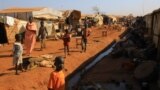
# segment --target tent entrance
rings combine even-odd
[[[3,44],[8,43],[7,33],[5,28],[5,24],[4,23],[0,23],[0,44]]]

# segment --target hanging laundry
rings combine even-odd
[[[0,23],[4,23],[4,17],[2,16],[0,16]]]
[[[4,22],[10,26],[13,26],[14,24],[14,18],[12,17],[6,16],[6,22]]]

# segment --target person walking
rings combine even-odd
[[[35,22],[33,22],[33,17],[29,17],[29,21],[26,26],[25,37],[25,43],[26,55],[29,56],[34,48],[36,42],[36,38],[37,26]]]
[[[69,50],[69,45],[70,39],[70,35],[67,29],[66,31],[65,29],[65,33],[63,37],[64,50],[65,57],[67,56],[67,52],[69,56],[70,55]]]
[[[88,36],[90,36],[90,32],[91,32],[88,27],[87,22],[84,27],[86,28],[83,28],[82,33],[82,37],[81,40],[82,38],[81,42],[82,50],[81,52],[83,52],[81,53],[86,52],[87,48]]]
[[[46,27],[44,25],[44,21],[41,21],[40,23],[41,25],[39,29],[38,39],[39,37],[41,44],[41,50],[43,50],[43,48],[46,48],[46,42],[45,44],[46,36],[48,36],[48,33]]]

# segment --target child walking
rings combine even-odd
[[[40,38],[41,46],[41,50],[43,50],[43,48],[46,48],[46,42],[45,44],[46,36],[48,36],[48,33],[46,27],[44,25],[44,21],[41,21],[40,23],[41,25],[39,29],[38,39],[39,38]]]
[[[64,47],[65,58],[67,56],[67,52],[69,56],[70,55],[69,52],[69,45],[70,39],[70,35],[68,31],[69,30],[65,30],[65,33],[63,37]]]
[[[88,37],[90,36],[90,31],[91,33],[90,29],[85,26],[85,28],[83,28],[82,33],[82,39],[81,41],[82,51],[80,52],[84,53],[82,52],[86,52],[87,48]]]
[[[22,56],[23,52],[23,48],[21,42],[21,35],[17,34],[16,33],[15,38],[16,40],[13,46],[13,65],[15,65],[15,67],[16,73],[14,74],[18,75],[19,73],[18,72],[18,68],[20,68],[22,72],[23,70],[24,72],[22,64],[23,63]]]

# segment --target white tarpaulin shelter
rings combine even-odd
[[[103,24],[103,17],[101,15],[97,14],[97,16],[96,14],[94,18],[98,20],[97,26],[102,26]]]
[[[0,22],[6,24],[10,26],[13,26],[15,22],[13,17],[7,16],[0,16]]]
[[[57,10],[55,10],[51,8],[46,8],[42,7],[36,8],[23,8],[16,7],[12,8],[7,8],[9,9],[0,10],[0,15],[3,16],[9,16],[19,19],[23,20],[27,20],[28,21],[29,16],[37,17],[37,18],[52,19],[57,19],[58,17],[62,17],[62,12]]]
[[[39,11],[35,11],[31,14],[33,14],[33,17],[38,18],[51,19],[59,19],[57,18],[62,17],[62,12],[58,11],[59,10],[54,10],[50,8],[45,8]]]
[[[40,7],[34,8],[26,8],[12,7],[14,8],[3,9],[5,10],[0,10],[0,22],[4,23],[9,25],[9,27],[6,27],[7,35],[8,39],[9,37],[9,42],[14,41],[14,37],[16,33],[23,33],[25,31],[26,27],[26,25],[30,16],[32,16],[38,19],[48,19],[45,21],[45,25],[47,29],[48,33],[48,35],[51,35],[53,31],[53,23],[56,23],[51,21],[57,20],[60,16],[61,19],[62,15],[62,12],[60,11],[49,8]],[[36,23],[38,28],[40,27],[40,20],[35,20]],[[10,17],[6,19],[4,17]],[[7,23],[4,22],[8,21],[7,22]],[[14,19],[14,24],[13,22]]]

